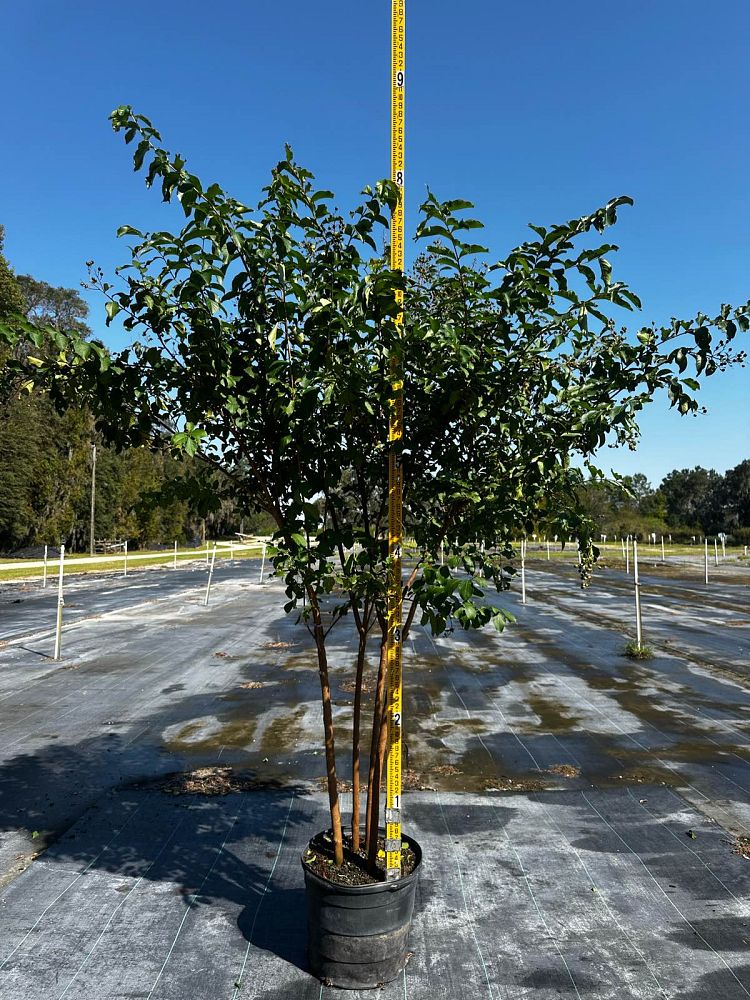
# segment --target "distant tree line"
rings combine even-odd
[[[0,399],[0,553],[11,553],[45,544],[57,545],[63,541],[72,552],[88,549],[92,476],[92,446],[96,444],[95,535],[96,539],[127,539],[132,547],[152,547],[177,541],[182,544],[229,535],[237,531],[262,532],[270,529],[268,517],[243,508],[230,498],[219,473],[202,467],[195,458],[171,456],[168,448],[140,447],[117,452],[101,443],[90,414],[76,406],[58,414],[45,394],[21,389]],[[87,303],[76,290],[53,287],[28,275],[14,275],[3,253],[4,231],[0,225],[0,317],[20,312],[39,324],[89,335]],[[202,478],[204,503],[199,506],[179,484]],[[20,350],[31,351],[27,343]]]
[[[600,532],[609,536],[631,535],[645,537],[653,533],[672,537],[674,541],[689,542],[693,536],[714,536],[724,532],[734,544],[750,544],[750,460],[745,460],[723,474],[700,467],[671,471],[655,489],[643,474],[623,477],[621,485],[610,483],[587,483],[582,489],[588,511],[599,527]]]

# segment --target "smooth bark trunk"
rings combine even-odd
[[[369,855],[372,840],[377,841],[377,826],[379,818],[379,802],[375,807],[376,795],[376,782],[375,776],[378,769],[378,750],[380,742],[380,734],[386,688],[386,645],[383,639],[380,652],[378,675],[373,708],[373,719],[370,754],[365,826],[366,846]],[[373,811],[374,807],[376,814],[373,839]],[[379,797],[379,781],[377,793]]]
[[[371,815],[371,827],[368,839],[368,864],[371,874],[375,874],[376,868],[379,827],[380,796],[381,792],[383,771],[386,757],[388,730],[388,694],[386,685],[380,717],[376,761],[374,773],[374,784]]]
[[[308,593],[313,610],[314,634],[317,652],[323,712],[326,766],[328,791],[335,865],[343,865],[343,841],[336,772],[334,732],[333,728],[329,676],[325,640],[319,607],[314,594]]]
[[[356,853],[360,847],[360,737],[362,690],[364,667],[366,660],[367,630],[361,629],[359,635],[359,641],[356,671],[353,713],[352,746],[352,848]]]

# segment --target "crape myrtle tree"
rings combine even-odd
[[[255,208],[235,200],[217,184],[206,186],[166,149],[149,120],[122,106],[112,114],[113,128],[135,145],[134,164],[168,201],[177,199],[187,219],[182,230],[144,233],[126,226],[118,232],[132,240],[131,258],[112,281],[93,268],[91,282],[104,293],[109,321],[117,315],[136,338],[128,349],[112,355],[100,343],[5,323],[7,336],[58,337],[59,355],[33,369],[61,406],[73,398],[91,408],[101,432],[121,447],[169,437],[172,448],[222,470],[240,502],[271,517],[276,527],[274,569],[287,586],[285,610],[306,625],[317,648],[334,861],[344,858],[326,642],[334,627],[350,614],[358,639],[352,724],[353,850],[366,847],[372,865],[377,851],[379,793],[386,743],[387,439],[391,356],[396,355],[404,380],[406,402],[402,453],[405,529],[412,550],[403,581],[405,639],[416,622],[439,634],[454,628],[502,627],[511,616],[486,595],[507,585],[513,539],[542,525],[579,539],[584,579],[596,557],[591,525],[578,499],[584,468],[598,474],[590,459],[606,441],[635,445],[639,410],[661,389],[681,414],[697,411],[695,376],[709,375],[744,359],[729,342],[748,326],[749,306],[629,333],[614,324],[615,311],[640,306],[635,294],[613,277],[609,256],[617,247],[596,240],[628,198],[618,198],[590,215],[547,229],[533,227],[534,237],[494,264],[472,239],[480,223],[465,216],[471,203],[426,197],[416,235],[424,248],[410,274],[391,271],[382,245],[399,191],[387,180],[364,190],[361,206],[343,215],[287,150]],[[362,681],[369,635],[380,636],[380,661],[373,707],[364,844],[360,844],[360,765]],[[405,291],[403,333],[395,325],[395,289]],[[8,377],[28,377],[20,362]],[[192,498],[208,506],[216,498],[205,494]],[[198,479],[181,487],[199,493]],[[441,544],[450,555],[441,566]]]

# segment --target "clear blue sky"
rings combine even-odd
[[[589,0],[514,3],[497,0],[407,0],[407,210],[412,217],[427,184],[441,197],[470,197],[487,225],[486,240],[497,257],[525,238],[524,225],[569,219],[622,192],[635,197],[636,208],[625,210],[612,238],[621,246],[615,273],[629,281],[644,301],[644,320],[659,321],[750,299],[750,77],[747,70],[750,5],[746,0],[644,0],[618,5]],[[120,224],[163,229],[175,217],[130,169],[130,153],[110,129],[106,116],[117,104],[128,103],[153,119],[169,146],[187,155],[195,173],[226,185],[236,196],[252,202],[286,143],[347,206],[362,186],[389,172],[389,0],[287,0],[270,5],[248,0],[137,0],[117,5],[86,0],[65,4],[28,0],[4,6],[0,79],[3,94],[0,220],[7,228],[7,254],[15,268],[51,282],[75,287],[84,277],[87,258],[110,270],[128,255],[114,233]],[[658,400],[643,421],[644,438],[637,454],[604,452],[601,463],[625,472],[644,471],[655,483],[671,468],[702,464],[722,471],[750,455],[750,368],[708,380],[703,398],[710,416],[681,419]],[[103,333],[101,301],[89,295],[96,332]]]

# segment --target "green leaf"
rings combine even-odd
[[[711,335],[709,330],[705,327],[701,327],[695,331],[694,335],[696,343],[702,351],[707,351],[710,349],[711,341]]]
[[[121,310],[121,306],[115,301],[108,301],[105,305],[105,309],[107,317],[107,326]]]

